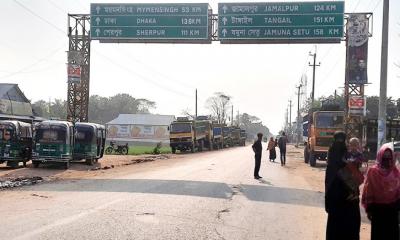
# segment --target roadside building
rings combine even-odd
[[[149,144],[154,145],[154,143],[162,142],[164,146],[169,144],[169,127],[171,123],[175,120],[175,116],[171,115],[145,114],[119,114],[119,116],[106,124],[107,130],[107,141],[115,141],[119,143],[140,144],[146,145]]]
[[[31,104],[24,94],[20,89],[17,84],[4,83],[0,83],[0,120],[17,120],[27,122],[42,121],[42,118],[38,118],[34,116]]]

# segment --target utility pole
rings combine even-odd
[[[383,16],[382,35],[381,58],[381,64],[380,87],[379,105],[378,128],[378,138],[377,151],[383,145],[386,139],[386,117],[387,87],[387,75],[388,53],[388,36],[389,14],[389,0],[384,0],[383,5]]]
[[[291,118],[292,114],[292,100],[289,100],[289,127],[291,126],[291,122],[292,116]]]
[[[197,93],[197,89],[196,87],[195,96],[195,117],[197,120],[198,112],[198,100]]]
[[[231,113],[231,126],[235,125],[233,123],[233,106],[232,104]]]
[[[291,123],[292,117],[292,101],[290,98],[289,103],[289,127],[288,131],[289,131],[287,135],[290,142],[292,142],[293,138],[292,129],[292,121]]]
[[[302,84],[298,84],[300,85],[296,87],[298,91],[297,92],[298,99],[297,113],[297,126],[296,130],[297,130],[296,145],[298,148],[300,141],[301,135],[300,126],[301,128],[300,121],[300,116],[301,118],[300,111],[300,94],[302,86]]]
[[[335,88],[334,95],[334,100],[338,99],[337,98],[337,90]]]
[[[288,117],[289,119],[289,109],[287,106],[286,113],[286,121],[285,128],[285,132],[289,132],[287,131],[288,129],[288,125],[289,121]]]
[[[313,109],[314,105],[315,89],[315,79],[316,67],[320,66],[321,63],[316,64],[316,50],[313,54],[309,53],[309,55],[313,57],[313,63],[312,65],[309,61],[309,66],[312,66],[313,68],[313,76],[312,85],[311,102],[311,110]]]
[[[239,128],[240,124],[240,120],[239,109],[238,112],[238,117],[237,122],[238,120],[237,125]]]

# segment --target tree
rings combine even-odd
[[[136,100],[138,103],[138,113],[150,113],[150,109],[152,109],[156,108],[156,103],[153,101],[152,101],[145,99],[136,99]]]
[[[33,103],[32,104],[32,109],[34,113],[35,116],[41,116],[39,117],[49,118],[49,106],[48,102],[47,102],[43,100],[40,100]]]
[[[191,113],[191,109],[187,108],[185,110],[184,108],[181,112],[182,115],[189,118],[190,119],[195,119],[195,114],[193,114]]]
[[[50,109],[49,114],[51,118],[59,119],[63,120],[66,119],[67,115],[67,106],[66,101],[64,101],[60,99],[55,99],[53,103],[52,101],[50,104]]]
[[[221,92],[217,92],[213,94],[215,95],[213,96],[208,98],[206,102],[206,108],[210,110],[212,118],[218,122],[218,123],[222,123],[225,124],[228,118],[228,111],[231,105],[231,97]]]
[[[255,139],[258,132],[259,133],[263,133],[264,137],[268,138],[272,135],[267,127],[263,125],[261,120],[257,117],[246,113],[244,113],[239,116],[240,121],[240,125],[239,123],[240,128],[245,129],[248,137],[248,139]]]
[[[136,99],[128,94],[118,94],[111,97],[104,97],[97,95],[90,96],[89,101],[88,117],[90,122],[104,124],[116,118],[121,113],[129,114],[140,113],[150,113],[150,109],[156,108],[156,103],[146,99]],[[36,101],[32,106],[34,113],[38,116],[45,118],[49,118],[66,119],[67,113],[67,102],[60,99],[55,99],[54,102],[47,102],[43,100]]]

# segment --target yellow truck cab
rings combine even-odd
[[[326,160],[327,156],[328,150],[333,140],[333,136],[336,131],[344,131],[344,111],[316,111],[312,113],[312,118],[309,118],[309,122],[307,123],[308,131],[307,135],[307,140],[305,144],[304,153],[304,157],[305,163],[309,163],[313,167],[315,166],[317,160]]]
[[[173,153],[176,153],[176,149],[182,152],[187,151],[195,152],[196,148],[199,151],[203,151],[205,147],[212,151],[213,147],[213,130],[211,121],[201,117],[195,120],[190,120],[186,117],[178,117],[176,121],[172,122],[170,126],[170,146]]]

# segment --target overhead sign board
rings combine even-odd
[[[252,42],[272,41],[281,42],[308,42],[312,41],[319,42],[338,42],[343,38],[344,14],[344,1],[325,1],[323,2],[284,2],[250,3],[219,3],[218,8],[218,13],[219,17],[218,24],[218,34],[221,42],[241,42],[245,41]]]
[[[91,40],[128,40],[142,42],[159,42],[200,41],[204,41],[209,40],[209,30],[208,7],[208,3],[175,3],[145,4],[99,4],[95,3],[91,5]]]

